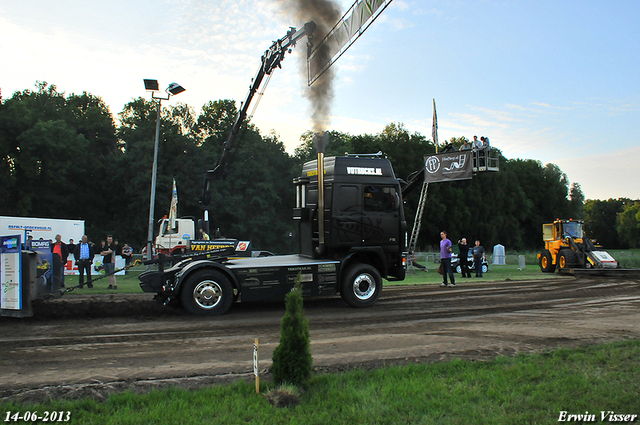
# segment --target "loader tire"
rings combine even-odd
[[[577,257],[576,253],[571,250],[567,249],[563,249],[559,251],[557,259],[557,269],[571,268],[577,266]]]
[[[186,279],[180,291],[180,298],[182,306],[191,314],[200,315],[224,315],[229,309],[234,300],[234,293],[232,285],[228,277],[216,270],[201,270],[194,273]]]
[[[552,257],[550,251],[545,249],[541,252],[540,257],[540,263],[539,263],[541,271],[545,273],[553,273],[555,270],[555,266],[552,261]]]
[[[376,302],[380,295],[382,288],[382,279],[378,270],[374,267],[368,264],[361,263],[352,265],[345,273],[341,288],[341,296],[350,306],[359,308],[372,306]]]

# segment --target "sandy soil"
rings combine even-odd
[[[88,296],[69,296],[35,305],[35,317],[24,319],[0,318],[0,399],[36,401],[54,397],[76,398],[88,396],[101,399],[113,392],[129,389],[140,391],[169,386],[193,387],[237,379],[252,379],[253,340],[259,337],[261,377],[267,380],[272,352],[278,343],[280,322],[284,312],[284,304],[236,304],[227,315],[220,317],[194,317],[180,310],[154,303],[150,294],[107,294]],[[339,297],[305,301],[305,308],[310,323],[311,347],[316,372],[378,367],[384,365],[439,361],[457,358],[483,360],[500,356],[627,339],[640,339],[640,282],[619,278],[574,279],[489,283],[467,278],[454,288],[431,286],[385,287],[377,304],[369,309],[355,309],[347,306]]]

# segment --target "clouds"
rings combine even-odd
[[[592,198],[623,196],[640,198],[640,185],[620,184],[634,179],[629,165],[640,160],[637,148],[640,129],[640,32],[634,30],[640,17],[640,3],[630,0],[613,3],[568,1],[561,4],[553,1],[498,3],[469,0],[449,2],[395,0],[335,65],[337,83],[330,128],[351,134],[378,133],[390,122],[404,122],[408,131],[431,135],[431,99],[437,99],[440,140],[485,135],[510,158],[531,158],[558,164]],[[36,80],[47,81],[66,93],[87,91],[102,97],[116,115],[130,99],[148,95],[142,87],[142,78],[157,78],[163,87],[176,80],[188,90],[175,99],[198,109],[209,100],[226,99],[243,100],[265,49],[285,34],[290,25],[299,27],[304,22],[292,22],[281,10],[287,0],[134,0],[109,2],[65,0],[53,3],[42,0],[24,0],[0,5],[0,86],[6,99],[16,90],[32,89]],[[303,132],[311,128],[307,102],[303,96],[307,77],[296,59],[306,51],[303,44],[296,47],[274,74],[253,120],[265,135],[274,128],[291,153]],[[353,1],[339,0],[345,11]]]

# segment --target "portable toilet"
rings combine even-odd
[[[504,246],[500,244],[493,246],[493,260],[492,264],[495,265],[505,265],[505,259],[506,259]]]

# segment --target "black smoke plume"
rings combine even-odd
[[[314,21],[317,27],[313,35],[314,50],[334,26],[342,16],[339,5],[335,2],[330,0],[285,0],[284,5],[285,10],[295,21],[299,26],[309,21]],[[329,68],[312,86],[305,89],[305,97],[309,99],[311,103],[310,109],[313,126],[313,131],[317,134],[324,132],[328,127],[334,92],[333,84],[334,76],[333,68]],[[327,63],[330,58],[326,43],[316,53],[313,59],[322,64]],[[304,75],[307,76],[307,59],[305,55],[301,55]],[[318,143],[318,152],[324,152],[324,143]],[[326,137],[316,137],[317,140],[326,140]]]

